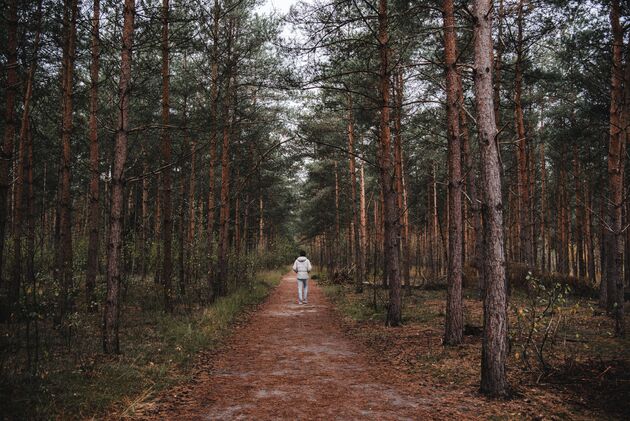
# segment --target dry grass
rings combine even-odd
[[[72,347],[57,346],[44,352],[37,375],[5,369],[0,386],[0,419],[82,419],[112,414],[117,418],[124,417],[156,393],[175,384],[189,380],[191,371],[201,352],[216,349],[232,329],[233,325],[243,318],[247,311],[264,299],[278,282],[283,271],[269,271],[258,274],[249,286],[243,286],[207,307],[197,306],[181,309],[175,314],[165,314],[161,308],[151,305],[149,297],[144,300],[136,298],[155,288],[152,281],[134,283],[135,289],[130,291],[129,302],[143,305],[126,305],[122,312],[121,340],[122,354],[114,357],[102,355],[100,347],[100,314],[89,315],[82,321],[80,338],[75,338]],[[17,354],[8,358],[24,358]]]

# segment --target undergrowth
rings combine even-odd
[[[249,285],[241,286],[228,296],[220,298],[210,306],[190,308],[176,314],[167,314],[156,308],[146,309],[139,306],[125,306],[120,330],[122,353],[117,357],[107,357],[100,352],[99,316],[95,315],[85,333],[91,336],[83,339],[84,348],[79,352],[60,353],[47,361],[36,374],[20,372],[14,372],[4,376],[0,385],[0,419],[82,419],[114,413],[118,417],[132,412],[135,405],[161,390],[189,378],[197,353],[214,349],[230,333],[232,325],[247,309],[263,301],[270,291],[279,281],[283,270],[260,272]],[[92,352],[85,352],[88,345]]]
[[[614,337],[614,321],[598,308],[596,301],[582,295],[572,295],[566,285],[537,283],[537,288],[529,291],[515,288],[510,297],[510,344],[508,363],[508,377],[514,393],[512,400],[502,402],[478,400],[479,374],[482,337],[483,307],[475,288],[464,289],[465,326],[463,343],[455,347],[442,346],[447,291],[421,288],[403,289],[403,327],[387,328],[384,324],[388,293],[386,289],[366,285],[362,294],[355,293],[353,284],[326,284],[323,289],[344,319],[347,332],[373,352],[376,358],[383,358],[409,383],[467,394],[477,400],[479,417],[488,418],[512,414],[514,419],[560,419],[569,418],[588,419],[599,418],[622,419],[630,412],[628,370],[630,366],[630,339]]]

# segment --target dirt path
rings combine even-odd
[[[265,303],[214,358],[207,368],[201,366],[193,384],[183,385],[164,394],[144,409],[143,419],[247,420],[296,419],[342,420],[363,419],[376,419],[383,420],[469,418],[464,414],[456,413],[428,390],[419,395],[417,388],[413,395],[389,367],[375,362],[343,333],[331,306],[314,281],[309,283],[309,305],[297,305],[295,276],[285,275],[281,283]]]

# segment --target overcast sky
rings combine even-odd
[[[266,3],[262,6],[260,8],[261,11],[268,12],[277,11],[281,13],[288,13],[290,6],[298,2],[298,0],[266,0]]]

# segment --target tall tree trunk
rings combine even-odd
[[[156,197],[154,223],[154,233],[153,240],[156,245],[156,250],[155,271],[154,282],[156,286],[162,283],[161,280],[162,245],[161,238],[162,240],[162,203],[161,184],[162,174],[158,173],[156,180]]]
[[[264,203],[262,195],[262,190],[259,194],[259,222],[258,226],[259,230],[258,239],[258,250],[260,254],[265,248],[265,241],[264,232],[265,228],[264,213]]]
[[[165,310],[172,313],[173,307],[172,272],[173,268],[172,257],[172,243],[173,231],[172,208],[172,174],[171,170],[172,148],[168,126],[170,117],[170,86],[169,63],[169,0],[162,0],[162,37],[161,41],[162,61],[162,80],[161,117],[163,127],[161,131],[161,154],[163,170],[161,180],[162,228],[163,251],[162,264],[162,278],[164,297]]]
[[[187,181],[182,171],[180,175],[180,200],[179,209],[180,209],[178,221],[178,232],[179,230],[178,238],[179,242],[178,249],[178,281],[180,294],[184,297],[186,290],[186,274],[185,270],[186,266],[185,262],[186,238],[187,240],[186,229],[187,223],[186,218],[187,214],[186,199],[187,192],[186,191]]]
[[[100,168],[97,114],[98,104],[99,67],[100,45],[99,33],[100,15],[100,0],[94,0],[93,4],[91,52],[90,81],[89,130],[90,154],[89,212],[88,219],[89,232],[86,274],[86,301],[88,305],[88,309],[92,309],[95,301],[94,292],[98,270],[100,213],[99,204],[99,190]],[[143,242],[140,247],[145,247]]]
[[[501,115],[500,111],[501,97],[502,71],[503,71],[504,33],[504,26],[503,22],[505,15],[504,0],[499,0],[498,12],[497,39],[496,53],[493,56],[494,74],[493,97],[495,116],[495,123],[497,127],[500,127],[500,121]]]
[[[595,252],[593,234],[594,230],[592,222],[592,211],[591,211],[593,202],[592,200],[588,182],[584,180],[584,189],[585,211],[584,213],[585,217],[585,232],[586,248],[588,256],[587,262],[588,270],[588,277],[592,283],[596,283],[596,275]]]
[[[208,258],[208,288],[214,296],[215,280],[214,267],[213,263],[214,259],[214,230],[216,209],[215,192],[215,177],[217,157],[218,115],[218,84],[219,34],[220,12],[219,1],[215,0],[213,9],[212,42],[211,93],[210,117],[212,126],[210,134],[209,175],[208,207],[207,224]]]
[[[618,336],[623,336],[625,332],[624,314],[623,255],[624,248],[623,243],[622,209],[623,205],[624,144],[626,139],[625,133],[621,129],[626,118],[622,118],[623,105],[630,106],[630,98],[626,99],[622,105],[623,96],[622,85],[624,76],[622,64],[623,30],[620,23],[620,7],[619,0],[613,0],[611,4],[610,18],[613,38],[612,73],[611,82],[610,129],[610,137],[608,153],[608,166],[610,202],[611,206],[610,213],[612,236],[608,252],[611,256],[607,272],[608,278],[608,307],[613,313],[615,320],[615,331]],[[626,92],[630,94],[630,87],[626,87]],[[626,73],[630,75],[630,68]],[[630,67],[630,61],[626,66]]]
[[[187,254],[186,273],[190,280],[192,273],[192,265],[196,254],[195,251],[196,217],[195,213],[196,207],[196,161],[197,143],[195,138],[190,141],[191,157],[191,165],[188,189],[188,218],[189,216],[187,235],[186,246],[188,250]]]
[[[35,254],[35,201],[33,185],[33,138],[32,131],[28,129],[28,142],[26,168],[25,167],[26,177],[27,205],[27,251],[26,274],[26,281],[33,287],[33,297],[36,297]],[[40,17],[41,20],[41,12]]]
[[[335,229],[336,241],[340,241],[340,193],[339,178],[338,167],[338,163],[335,159],[334,164],[335,188]]]
[[[238,258],[240,253],[241,237],[241,218],[240,220],[241,212],[241,200],[239,192],[235,193],[234,218],[234,248],[235,254]],[[238,185],[240,182],[240,171],[237,167],[235,177],[235,183]]]
[[[446,76],[446,93],[448,152],[448,168],[449,176],[448,191],[449,221],[447,286],[448,284],[444,343],[448,345],[456,345],[461,343],[463,339],[462,270],[462,213],[461,192],[462,186],[459,112],[460,108],[458,90],[457,54],[454,9],[453,0],[443,0],[444,51]]]
[[[431,184],[432,196],[431,206],[432,212],[432,247],[433,253],[434,271],[433,275],[437,277],[441,276],[441,271],[442,267],[440,258],[441,252],[440,236],[439,231],[440,231],[438,213],[438,209],[437,178],[437,165],[435,160],[433,160],[432,171],[432,186]]]
[[[14,205],[15,209],[13,223],[13,249],[14,253],[13,262],[12,279],[10,291],[11,304],[17,304],[21,288],[23,275],[22,260],[22,238],[24,234],[23,220],[26,215],[27,210],[24,198],[25,187],[30,188],[25,175],[27,171],[31,171],[29,160],[29,138],[31,138],[29,127],[30,106],[33,92],[33,82],[36,69],[41,30],[42,1],[40,0],[37,14],[38,18],[37,31],[35,36],[33,57],[28,71],[24,96],[20,130],[19,130],[18,153],[14,186]],[[29,176],[32,178],[32,171]]]
[[[401,296],[398,227],[398,215],[396,203],[397,199],[392,161],[392,151],[390,125],[390,77],[389,58],[390,52],[388,26],[388,10],[387,0],[379,0],[378,17],[378,35],[380,62],[379,76],[380,110],[379,140],[380,146],[380,177],[384,200],[384,243],[385,250],[384,257],[387,264],[389,291],[389,300],[386,324],[390,326],[398,326],[402,323],[401,306]]]
[[[354,153],[354,121],[352,95],[348,93],[348,114],[347,119],[349,163],[350,186],[351,194],[351,209],[352,213],[351,234],[355,245],[353,259],[355,259],[356,267],[355,291],[360,294],[363,290],[363,284],[364,264],[362,261],[363,255],[360,228],[360,223],[358,219],[356,189],[357,191],[356,168],[356,163]]]
[[[405,195],[404,165],[402,130],[402,114],[404,87],[403,71],[399,65],[393,76],[394,86],[393,88],[395,117],[394,126],[395,131],[394,142],[394,160],[395,184],[397,195],[397,201],[399,217],[399,226],[401,269],[402,281],[406,287],[409,287],[409,272],[408,268],[409,256],[407,237],[408,230],[405,222],[407,213]]]
[[[72,206],[71,187],[71,163],[72,159],[71,140],[73,129],[73,81],[76,44],[76,25],[78,10],[77,0],[66,0],[64,7],[64,25],[66,36],[64,50],[62,78],[62,107],[61,148],[62,148],[59,177],[58,205],[59,209],[57,263],[56,274],[61,290],[59,297],[59,308],[58,321],[64,318],[66,313],[72,310],[73,302],[70,296],[72,290],[73,274],[72,226],[71,219]]]
[[[148,210],[149,206],[149,168],[148,157],[144,145],[142,145],[142,157],[143,161],[142,168],[143,173],[142,184],[141,211],[141,244],[142,278],[145,279],[147,274],[148,263],[149,255],[148,251],[149,247],[149,238],[148,236],[150,223]]]
[[[6,230],[9,212],[9,205],[11,181],[10,173],[12,162],[16,128],[16,118],[15,107],[18,85],[17,40],[18,6],[18,0],[10,0],[6,11],[7,29],[6,64],[7,73],[6,80],[6,86],[5,128],[0,160],[0,286],[2,286],[4,255],[4,249],[6,238]],[[10,296],[11,302],[16,302],[17,297]],[[16,292],[12,291],[11,296]]]
[[[483,238],[482,225],[481,202],[480,203],[477,187],[477,178],[470,146],[470,136],[468,128],[466,111],[464,107],[464,99],[461,75],[458,74],[458,93],[459,115],[459,123],[460,127],[463,159],[467,183],[468,194],[470,201],[470,210],[472,214],[472,221],[474,237],[474,248],[473,265],[477,272],[480,296],[483,296],[484,285],[483,264]]]
[[[583,230],[585,209],[584,201],[581,197],[582,190],[581,185],[581,172],[580,163],[578,157],[578,151],[577,144],[573,143],[573,166],[574,176],[575,198],[575,223],[576,259],[576,274],[577,278],[586,276],[584,253],[584,241]]]
[[[364,279],[367,275],[366,269],[367,249],[367,213],[366,209],[365,186],[364,163],[361,161],[360,172],[360,248],[360,254],[361,254],[359,262],[360,264],[359,269],[361,272],[361,278]]]
[[[559,200],[557,204],[559,218],[558,227],[560,231],[559,251],[559,258],[560,268],[559,270],[562,274],[569,275],[569,232],[568,211],[567,176],[566,162],[567,154],[565,145],[562,146],[560,169],[560,181],[558,186],[559,192]]]
[[[621,142],[621,123],[620,118],[622,106],[623,94],[622,88],[623,74],[622,64],[623,30],[620,23],[620,7],[619,0],[611,0],[610,20],[612,35],[612,59],[611,94],[609,134],[608,164],[610,208],[608,214],[613,237],[615,226],[615,193],[621,182],[620,176],[618,172],[620,159],[619,155]],[[606,259],[606,285],[607,297],[606,305],[608,312],[612,311],[615,295],[614,290],[619,271],[615,264],[614,259],[618,251],[614,240],[607,242],[606,252],[613,258]]]
[[[127,152],[127,144],[129,125],[129,111],[132,53],[135,7],[135,0],[125,0],[123,13],[124,19],[122,37],[121,70],[119,84],[119,114],[114,151],[111,184],[110,219],[107,265],[107,288],[103,328],[103,349],[106,354],[116,354],[120,352],[119,339],[118,335],[120,306],[119,300],[121,275],[122,233],[124,174]]]
[[[223,103],[223,133],[221,157],[221,178],[219,235],[218,248],[218,275],[215,281],[214,297],[219,297],[225,294],[228,281],[229,236],[230,204],[230,153],[231,133],[232,129],[231,122],[231,111],[235,85],[233,80],[234,76],[234,70],[232,60],[232,45],[234,34],[234,24],[231,19],[228,28],[228,34],[226,52],[228,62],[226,74],[225,97]]]
[[[479,140],[481,149],[483,193],[484,234],[486,287],[484,301],[484,330],[482,347],[481,386],[482,393],[493,396],[504,396],[509,392],[506,374],[507,344],[507,305],[505,263],[503,236],[503,223],[500,166],[497,139],[497,129],[493,105],[492,74],[492,32],[493,4],[492,0],[474,0],[474,11],[475,30],[474,39],[474,76]]]
[[[546,199],[546,169],[545,146],[544,141],[541,141],[540,145],[541,177],[540,213],[540,232],[542,248],[541,259],[541,267],[543,271],[550,271],[547,266],[550,262],[546,257],[547,242],[546,223],[547,218]]]
[[[531,223],[529,216],[530,202],[528,173],[527,168],[527,141],[524,120],[522,102],[522,88],[524,51],[523,38],[523,0],[520,0],[518,6],[517,29],[516,61],[515,68],[514,97],[515,110],[514,114],[518,146],[517,153],[518,181],[519,211],[519,226],[520,230],[519,234],[520,250],[518,250],[521,262],[530,266],[533,264],[532,247],[532,241],[530,237]]]

